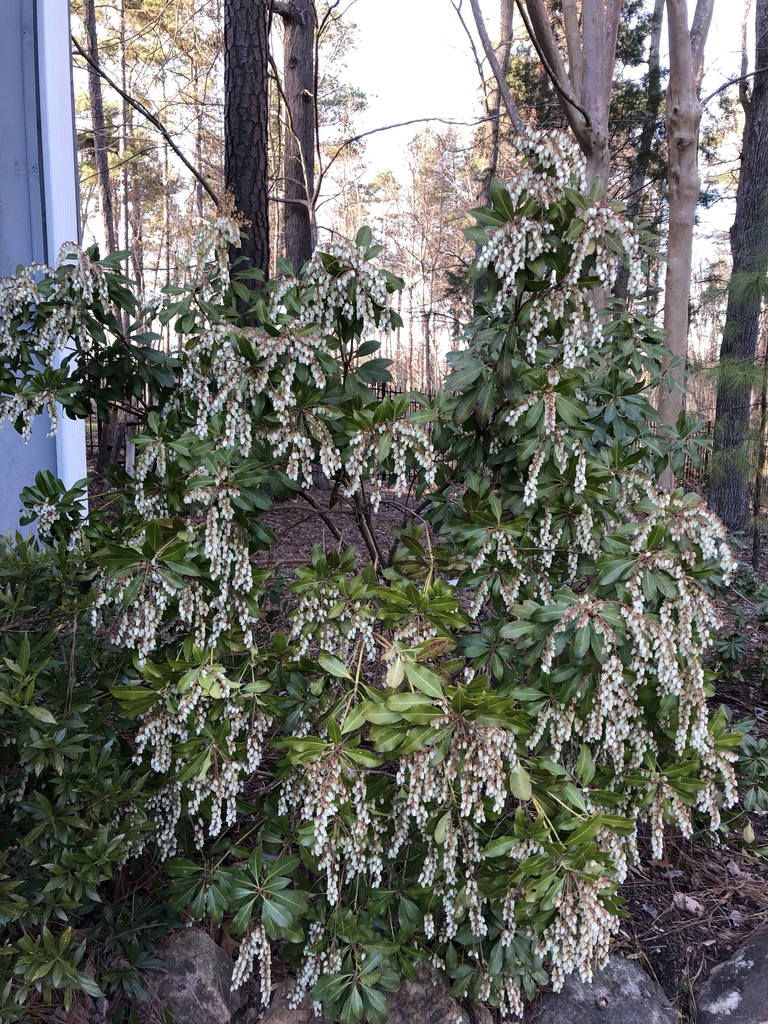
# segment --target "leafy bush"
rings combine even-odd
[[[709,720],[701,658],[717,618],[711,597],[735,568],[721,526],[691,497],[658,491],[654,478],[669,458],[679,464],[695,426],[683,418],[671,443],[652,433],[648,393],[659,381],[663,349],[655,327],[639,314],[597,309],[624,258],[639,284],[638,240],[616,207],[584,189],[582,162],[561,137],[537,136],[523,144],[521,174],[510,189],[498,185],[473,237],[485,245],[474,271],[490,283],[438,399],[375,397],[388,370],[369,334],[398,324],[387,298],[402,282],[377,268],[370,232],[317,253],[300,276],[263,286],[228,265],[236,228],[223,218],[200,235],[188,284],[153,307],[134,298],[115,261],[65,249],[58,269],[41,282],[28,270],[5,284],[4,407],[22,431],[35,410],[56,399],[80,415],[105,377],[117,394],[150,399],[139,438],[135,481],[115,470],[109,504],[85,515],[77,495],[41,473],[23,502],[49,540],[6,546],[7,580],[6,666],[0,674],[5,739],[1,822],[8,877],[0,922],[9,972],[5,1017],[35,989],[92,987],[66,929],[89,918],[97,901],[120,902],[114,875],[155,856],[164,862],[166,887],[147,893],[160,926],[172,927],[167,910],[223,922],[241,939],[235,982],[258,970],[262,999],[269,1000],[273,949],[295,968],[294,1000],[309,992],[330,1019],[384,1021],[390,992],[427,960],[446,970],[454,990],[518,1015],[538,985],[603,963],[622,908],[615,890],[638,853],[638,828],[647,822],[657,858],[668,822],[691,834],[694,813],[718,829],[721,805],[735,802],[734,749],[741,741],[720,712]],[[350,500],[367,553],[319,548],[284,588],[262,558],[275,540],[262,518],[275,501],[301,494],[318,466]],[[385,486],[403,492],[413,480],[420,499],[391,554],[375,519]],[[176,359],[151,349],[157,320],[174,323],[184,349]],[[126,340],[115,307],[135,317]],[[31,582],[44,599],[29,621]],[[100,983],[116,983],[110,953]],[[91,938],[107,949],[118,927]],[[109,360],[126,344],[124,369]]]

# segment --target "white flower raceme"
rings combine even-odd
[[[575,874],[568,874],[563,887],[555,898],[557,913],[554,923],[540,936],[538,947],[539,955],[551,955],[553,988],[556,992],[562,989],[566,975],[578,969],[582,980],[588,983],[592,981],[594,970],[600,971],[607,963],[611,936],[618,930],[619,919],[608,911],[601,900],[601,893],[612,883],[609,878],[601,878],[596,881],[588,881]],[[591,867],[596,869],[600,866],[593,863]]]
[[[556,131],[533,130],[518,138],[517,147],[524,162],[509,187],[513,202],[517,203],[524,192],[531,195],[544,210],[562,198],[564,187],[571,186],[583,191],[587,186],[585,157],[575,141],[568,133]]]
[[[203,224],[195,235],[188,254],[187,269],[192,270],[192,284],[201,289],[203,298],[209,299],[216,294],[220,295],[228,290],[230,283],[230,248],[240,245],[240,226],[232,217],[220,216],[214,220]],[[214,290],[214,280],[217,276],[219,284],[218,290]]]
[[[580,284],[584,261],[594,253],[596,274],[604,288],[611,288],[625,259],[629,267],[629,295],[639,294],[644,285],[638,235],[633,226],[607,202],[598,201],[579,211],[580,231],[574,241],[570,265],[565,272],[551,278],[533,298],[526,333],[526,359],[535,365],[539,343],[560,331],[564,367],[570,368],[581,364],[590,347],[601,345],[602,329],[592,293]],[[584,157],[574,151],[574,143],[563,133],[535,132],[518,143],[524,163],[507,189],[515,207],[525,195],[534,200],[546,212],[553,202],[562,200],[564,186],[572,184],[583,190],[586,186]],[[524,266],[554,248],[546,239],[553,225],[521,210],[519,214],[491,234],[476,263],[481,270],[492,265],[499,280],[496,309],[500,313],[509,301],[518,297],[518,273]]]
[[[134,474],[135,491],[134,500],[138,511],[148,517],[161,517],[167,513],[167,503],[161,491],[155,495],[147,496],[145,489],[145,485],[148,474],[152,471],[159,480],[163,479],[167,468],[166,457],[166,448],[163,442],[158,440],[151,442],[144,447],[136,460]]]
[[[487,245],[483,247],[477,263],[479,269],[486,269],[492,264],[500,280],[500,287],[496,300],[496,308],[500,313],[508,299],[515,297],[517,293],[515,279],[516,275],[526,262],[536,259],[552,247],[547,244],[545,235],[552,226],[532,218],[519,217],[507,223],[492,234]]]
[[[387,310],[389,302],[385,275],[365,257],[367,247],[344,241],[333,243],[315,253],[307,266],[303,284],[305,296],[299,318],[300,322],[318,324],[324,333],[333,329],[338,311],[348,319],[362,321],[362,335],[376,329],[376,307]],[[389,319],[384,315],[379,329],[388,330]]]
[[[232,988],[236,990],[242,987],[252,975],[256,960],[258,960],[259,968],[261,1001],[263,1006],[268,1006],[271,998],[272,988],[271,959],[271,949],[270,942],[263,924],[259,922],[251,927],[245,939],[241,942],[232,977]]]
[[[18,392],[0,404],[0,429],[4,424],[6,420],[13,423],[20,418],[22,422],[22,437],[27,444],[30,440],[33,426],[36,417],[45,410],[48,414],[51,425],[48,433],[48,437],[57,435],[59,424],[59,413],[55,393],[51,390],[47,390],[37,393],[28,390],[24,392]]]
[[[332,582],[321,580],[302,594],[296,608],[292,614],[292,627],[291,638],[299,640],[301,654],[307,653],[313,640],[324,650],[346,658],[353,645],[361,643],[368,660],[376,658],[376,645],[373,631],[374,619],[371,609],[359,600],[348,597]]]
[[[350,498],[359,490],[364,473],[367,468],[372,476],[376,474],[383,449],[387,455],[391,454],[394,460],[395,483],[394,488],[396,494],[405,494],[408,489],[409,479],[407,457],[409,452],[424,471],[427,484],[434,483],[436,468],[433,444],[423,427],[407,419],[399,419],[385,422],[357,432],[351,440],[351,455],[345,467],[350,480],[342,491]],[[372,507],[377,511],[381,500],[381,483],[373,489]]]
[[[29,306],[36,305],[42,300],[35,277],[36,274],[53,273],[49,268],[34,264],[19,274],[0,278],[0,357],[10,360],[17,357],[23,336],[12,332],[12,321],[25,312]]]

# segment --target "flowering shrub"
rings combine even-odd
[[[486,245],[474,269],[490,286],[436,402],[377,399],[372,387],[389,376],[366,332],[396,325],[387,297],[401,282],[375,267],[370,232],[316,254],[301,276],[255,289],[227,262],[233,227],[225,220],[200,235],[190,285],[153,306],[133,298],[115,263],[67,249],[52,276],[26,272],[5,285],[3,409],[22,431],[41,401],[57,399],[78,415],[105,377],[134,398],[133,381],[145,381],[152,399],[139,436],[135,479],[117,470],[108,506],[85,516],[76,495],[42,473],[22,499],[47,541],[19,543],[17,557],[58,568],[52,616],[59,629],[46,658],[22,612],[24,581],[9,590],[7,643],[18,667],[0,671],[5,759],[0,805],[5,834],[27,830],[24,842],[6,842],[14,875],[0,920],[9,973],[6,1004],[57,988],[94,990],[50,911],[74,925],[88,917],[113,873],[159,857],[169,887],[153,898],[191,919],[225,920],[241,941],[234,982],[257,978],[262,1000],[269,1001],[274,950],[294,967],[293,1002],[310,993],[328,1019],[385,1021],[388,993],[427,960],[447,972],[455,991],[520,1016],[523,996],[577,968],[585,979],[604,962],[621,910],[616,893],[646,827],[658,858],[669,824],[690,835],[697,814],[716,832],[722,807],[735,803],[734,749],[743,738],[707,713],[702,654],[718,621],[712,596],[735,569],[722,528],[693,498],[658,490],[655,473],[687,450],[685,437],[667,446],[652,433],[648,391],[659,381],[662,345],[650,321],[620,310],[606,317],[596,305],[626,257],[633,288],[640,284],[637,236],[597,189],[585,196],[581,158],[560,136],[523,142],[521,177],[508,190],[497,183],[472,237]],[[301,494],[321,471],[348,497],[367,551],[316,548],[285,586],[259,557],[275,540],[262,518],[273,502]],[[377,530],[376,510],[387,487],[403,492],[413,480],[422,501],[390,552]],[[174,322],[184,350],[172,360],[151,349],[155,320]],[[109,796],[96,801],[80,778],[109,760]],[[51,320],[67,326],[73,348],[49,343]],[[39,960],[56,940],[65,944],[48,973]],[[125,377],[107,373],[122,345],[127,350]],[[113,305],[135,317],[127,337]],[[39,369],[58,345],[64,365]],[[88,734],[66,754],[72,729]],[[115,985],[105,954],[103,985]]]

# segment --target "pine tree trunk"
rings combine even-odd
[[[752,374],[760,327],[761,297],[759,288],[740,286],[730,291],[720,353],[713,455],[710,473],[709,506],[731,530],[744,530],[749,514],[749,437],[753,383]],[[734,275],[764,275],[768,267],[768,72],[755,76],[751,96],[744,90],[742,96],[745,118],[735,218],[730,235]],[[756,0],[756,68],[768,67],[768,0]]]
[[[285,15],[284,48],[284,91],[287,105],[285,139],[284,194],[285,199],[284,220],[284,239],[285,253],[297,274],[311,257],[313,250],[313,211],[316,127],[315,120],[315,16],[313,0],[292,0],[289,14]]]
[[[225,183],[239,215],[249,222],[245,227],[247,237],[243,242],[242,252],[251,267],[261,269],[267,277],[270,271],[268,142],[269,136],[268,53],[269,0],[224,0],[225,100]]]
[[[94,155],[106,241],[109,251],[115,251],[118,247],[116,238],[114,206],[110,180],[106,129],[101,82],[99,75],[94,68],[89,66],[88,77],[94,148]],[[99,64],[97,30],[94,0],[83,0],[83,18],[86,37],[86,49],[89,56],[95,63]]]

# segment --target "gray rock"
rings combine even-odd
[[[732,958],[714,969],[703,986],[697,998],[697,1024],[768,1024],[768,929],[759,933],[737,951]]]
[[[439,973],[430,967],[421,967],[417,981],[405,981],[398,992],[387,992],[390,1007],[387,1024],[470,1024],[469,1017],[451,996],[447,982]],[[280,984],[276,989],[271,1003],[260,1024],[327,1024],[322,1019],[314,1016],[311,1002],[307,999],[296,1010],[288,1006],[286,987]]]
[[[592,985],[583,983],[577,974],[568,975],[561,993],[545,993],[525,1016],[525,1024],[678,1024],[679,1018],[663,991],[642,969],[637,963],[618,956],[611,956],[604,970],[596,974]]]
[[[323,1019],[315,1016],[312,1002],[307,998],[295,1009],[290,1007],[287,1000],[288,986],[281,984],[275,986],[270,1004],[261,1020],[261,1024],[328,1024]]]
[[[468,1016],[451,995],[446,979],[433,968],[423,966],[416,981],[405,981],[398,992],[388,993],[390,1008],[387,1024],[470,1024]]]
[[[149,999],[148,1005],[141,1010],[148,1024],[161,1020],[165,1007],[170,1003],[174,1024],[229,1024],[240,1005],[239,993],[231,991],[233,962],[205,931],[195,928],[186,928],[174,932],[158,949],[158,954],[164,963],[164,970],[154,971],[147,975],[144,983]]]

